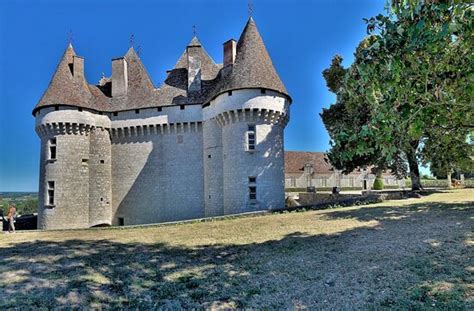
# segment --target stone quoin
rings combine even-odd
[[[155,88],[145,68],[132,46],[124,57],[112,59],[112,77],[102,77],[97,85],[88,84],[84,74],[84,59],[76,54],[70,43],[55,72],[48,88],[33,111],[36,121],[36,130],[41,140],[38,229],[83,228],[98,226],[146,224],[280,208],[284,207],[285,193],[283,131],[289,120],[290,97],[274,67],[253,19],[250,17],[238,41],[229,40],[224,43],[223,64],[216,64],[205,51],[197,37],[193,37],[173,69],[168,71],[165,81],[159,88]]]

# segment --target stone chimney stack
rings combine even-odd
[[[236,53],[236,48],[237,44],[236,40],[232,39],[230,39],[223,44],[224,46],[224,67],[228,65],[233,65],[235,61]]]
[[[201,60],[198,53],[201,48],[201,44],[193,44],[194,39],[187,47],[188,73],[188,92],[197,92],[201,91]]]
[[[79,56],[74,55],[73,58],[73,74],[74,78],[79,79],[84,79],[84,58]]]
[[[125,57],[118,58],[112,59],[112,97],[127,95],[128,84],[128,80],[127,61]]]

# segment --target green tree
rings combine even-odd
[[[441,3],[430,1],[392,1],[392,10],[386,15],[380,15],[366,20],[368,35],[356,50],[354,63],[344,73],[336,67],[337,61],[324,73],[328,86],[337,96],[337,103],[321,114],[331,139],[330,161],[351,170],[354,164],[363,162],[381,167],[393,167],[396,174],[403,173],[403,164],[408,163],[413,190],[421,189],[418,165],[420,161],[435,162],[438,155],[447,151],[429,147],[442,137],[448,139],[455,135],[466,136],[473,126],[471,105],[473,85],[472,42],[472,11],[467,3]],[[328,124],[336,111],[344,111],[351,117],[358,116],[357,121],[367,120],[356,124],[340,121],[336,126]],[[344,77],[333,78],[330,73]],[[341,106],[334,110],[335,105]]]

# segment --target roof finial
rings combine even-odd
[[[138,56],[140,56],[141,50],[141,45],[138,45],[137,50],[136,52]]]
[[[248,0],[248,14],[250,18],[252,17],[254,8],[253,2],[252,0]]]
[[[130,48],[134,47],[135,41],[135,37],[133,33],[132,33],[129,39],[129,46]]]
[[[73,33],[71,29],[70,29],[67,35],[67,40],[69,45],[72,45],[73,37]]]
[[[193,36],[196,36],[197,30],[196,29],[196,25],[194,25],[192,26]]]

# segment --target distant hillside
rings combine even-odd
[[[0,214],[2,211],[4,215],[7,213],[9,204],[15,204],[17,208],[17,214],[22,215],[36,213],[38,204],[38,192],[0,192]]]

